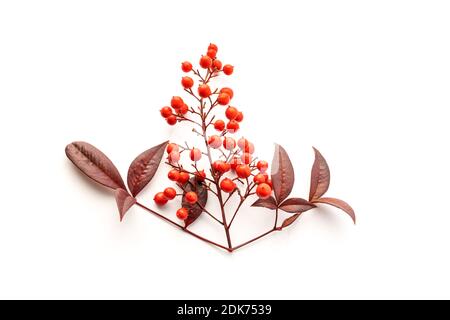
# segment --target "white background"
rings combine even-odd
[[[450,215],[448,207],[449,151],[448,109],[450,105],[450,3],[443,1],[86,1],[1,1],[0,6],[1,209],[0,214],[0,298],[440,298],[450,298],[450,259],[448,254]],[[130,162],[138,153],[169,138],[196,141],[189,131],[169,128],[159,116],[158,109],[167,103],[172,95],[180,93],[180,62],[187,59],[196,62],[211,41],[218,44],[221,60],[235,65],[235,74],[221,82],[235,89],[234,104],[246,112],[242,133],[254,140],[260,157],[270,160],[274,141],[287,148],[296,169],[295,196],[307,196],[314,144],[330,163],[332,181],[328,195],[342,198],[354,206],[359,221],[356,226],[339,210],[321,208],[304,214],[294,226],[231,255],[212,248],[134,207],[120,224],[112,194],[81,176],[64,155],[64,146],[75,139],[89,141],[105,152],[125,175]],[[236,243],[258,233],[274,219],[268,211],[245,208],[235,233]],[[149,206],[154,193],[169,185],[163,168],[139,199]],[[210,221],[204,216],[193,227],[223,241],[220,231],[207,227]],[[172,217],[175,204],[165,211]]]

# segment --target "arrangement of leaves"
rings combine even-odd
[[[334,206],[344,211],[356,223],[356,217],[352,207],[342,200],[323,196],[330,186],[330,172],[327,162],[319,151],[314,148],[315,158],[311,173],[310,191],[308,200],[297,197],[290,197],[295,181],[294,169],[287,152],[282,146],[276,145],[271,167],[271,174],[266,173],[268,162],[258,161],[253,155],[255,147],[246,139],[242,137],[237,143],[230,135],[239,131],[239,124],[243,119],[243,114],[230,105],[224,113],[230,122],[225,126],[223,120],[215,120],[217,115],[212,115],[211,111],[221,105],[228,105],[233,95],[232,89],[226,88],[213,90],[209,89],[209,82],[221,73],[228,75],[233,74],[233,66],[224,65],[216,58],[217,46],[210,44],[207,54],[200,59],[200,66],[206,70],[206,74],[202,76],[199,70],[193,70],[190,63],[184,62],[181,69],[185,72],[191,72],[199,78],[200,83],[197,95],[192,91],[193,81],[191,77],[183,77],[182,84],[184,88],[198,103],[198,108],[188,107],[180,97],[173,97],[170,107],[164,107],[160,112],[171,126],[182,121],[198,125],[202,132],[192,129],[204,142],[205,152],[198,148],[189,148],[188,144],[182,145],[166,141],[145,151],[136,157],[129,167],[126,186],[118,170],[110,159],[102,152],[87,142],[73,142],[66,147],[66,155],[83,173],[96,182],[114,191],[121,222],[130,208],[135,205],[140,207],[196,238],[222,249],[232,252],[274,232],[280,231],[296,222],[301,214],[322,204]],[[230,229],[245,201],[254,196],[260,197],[251,206],[265,208],[274,211],[274,222],[272,227],[264,233],[241,244],[233,246]],[[170,167],[169,179],[175,182],[180,192],[171,187],[155,195],[155,203],[160,206],[178,196],[181,197],[181,207],[175,215],[185,223],[180,224],[164,214],[139,203],[136,197],[152,180],[162,161],[167,150],[167,157],[165,163]],[[220,244],[193,232],[188,228],[204,213],[224,228],[227,244]],[[220,218],[206,209],[209,194],[217,199],[221,209]],[[240,200],[230,220],[227,219],[227,207],[235,194]],[[179,162],[183,152],[189,152],[193,170],[188,169]],[[199,169],[201,156],[206,154],[209,168],[207,173]],[[220,135],[209,135],[208,130],[210,126],[219,131]],[[279,210],[291,215],[281,222]],[[220,152],[217,160],[213,160],[213,150]],[[188,115],[199,116],[200,122],[188,117]]]

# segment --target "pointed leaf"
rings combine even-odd
[[[271,210],[275,210],[277,207],[276,201],[272,196],[266,199],[259,199],[254,203],[250,206],[255,207],[263,207]]]
[[[304,199],[300,198],[292,198],[285,200],[278,208],[286,212],[293,213],[299,213],[304,212],[316,207],[314,204]]]
[[[112,162],[106,155],[96,148],[88,143],[78,141],[80,142],[74,142],[68,145],[65,150],[66,155],[73,163],[79,169],[90,178],[103,185],[112,189],[123,188],[121,189],[126,189],[125,185],[117,169]]]
[[[208,198],[208,191],[203,183],[199,183],[195,177],[192,178],[183,186],[184,192],[182,204],[182,207],[186,208],[190,211],[188,217],[185,221],[185,227],[187,227],[194,222],[195,222],[204,210],[203,209],[206,205]],[[193,204],[188,203],[184,198],[184,195],[188,192],[192,192],[190,191],[196,192],[198,197],[197,203]]]
[[[280,228],[282,229],[287,227],[289,226],[296,221],[301,214],[302,213],[297,213],[299,214],[296,214],[290,217],[285,220],[284,221],[281,226]]]
[[[313,147],[315,154],[315,160],[312,168],[311,175],[311,179],[309,200],[317,199],[321,197],[328,190],[330,182],[330,173],[328,165],[326,161],[319,151]]]
[[[136,203],[136,199],[129,194],[126,190],[120,188],[115,191],[115,195],[116,201],[119,211],[120,217],[120,221],[122,221],[127,211]]]
[[[294,170],[291,162],[287,153],[284,148],[277,144],[276,143],[274,157],[272,163],[272,180],[273,188],[275,196],[277,203],[280,203],[288,197],[291,192],[293,188],[295,178],[294,174]]]
[[[149,183],[155,174],[161,162],[168,141],[165,142],[150,149],[144,152],[137,157],[131,164],[128,173],[128,178],[127,180],[128,186],[132,195],[135,196]]]
[[[356,222],[356,216],[354,211],[349,204],[342,200],[334,198],[321,198],[313,201],[315,203],[322,203],[326,204],[331,205],[340,209],[347,213],[352,219],[355,224]]]

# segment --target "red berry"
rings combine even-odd
[[[249,141],[247,139],[242,137],[242,138],[239,139],[237,145],[238,143],[238,147],[241,149],[245,149],[246,147],[247,145],[248,147]]]
[[[260,173],[256,175],[255,174],[253,181],[257,184],[265,183],[266,181],[267,180],[265,175]]]
[[[204,170],[200,170],[202,171],[199,171],[195,173],[195,178],[196,176],[197,181],[202,182],[206,179],[206,174]]]
[[[185,195],[185,199],[188,203],[193,204],[194,204],[198,201],[198,197],[196,193],[194,192],[187,192]]]
[[[173,96],[171,100],[171,104],[172,108],[177,109],[181,108],[184,104],[184,102],[182,98],[178,96]]]
[[[231,65],[227,64],[228,65],[223,66],[223,70],[224,74],[229,75],[231,75],[233,73],[234,69],[235,68]]]
[[[260,183],[262,184],[259,184],[256,190],[256,192],[257,196],[263,199],[264,199],[268,198],[271,194],[272,193],[272,189],[269,184],[265,183]]]
[[[259,162],[258,160],[257,166],[258,170],[263,173],[267,171],[269,165],[267,161],[261,160]]]
[[[187,183],[189,181],[190,177],[188,173],[184,171],[179,173],[179,177],[177,181],[178,183],[183,184]]]
[[[273,188],[272,181],[272,180],[267,177],[266,182],[271,188]]]
[[[253,154],[255,150],[254,144],[250,142],[249,141],[248,146],[247,144],[243,150],[246,154],[247,153]]]
[[[177,163],[180,159],[180,153],[177,151],[173,151],[169,154],[168,159],[170,163]]]
[[[184,62],[183,62],[181,67],[183,72],[190,72],[192,69],[192,64],[190,62],[186,61]]]
[[[212,63],[212,61],[211,57],[210,57],[206,55],[207,56],[202,56],[199,63],[202,68],[206,69],[210,67],[211,67]]]
[[[250,164],[252,161],[252,155],[248,153],[244,153],[241,157],[241,161],[245,164]]]
[[[240,159],[236,157],[235,157],[230,161],[230,165],[232,170],[236,170],[237,166],[241,165],[242,163]]]
[[[232,89],[227,87],[225,87],[221,89],[219,93],[225,93],[229,95],[230,99],[232,99],[234,95],[234,93]]]
[[[201,150],[200,150],[196,148],[192,148],[190,152],[190,157],[192,161],[199,161],[201,159],[202,155]]]
[[[223,174],[224,173],[228,172],[230,170],[231,166],[229,163],[225,163],[224,161],[218,160],[213,163],[213,168],[217,171]]]
[[[226,178],[222,180],[220,184],[220,187],[224,192],[229,193],[230,193],[235,190],[236,186],[236,185],[231,179],[227,178]]]
[[[170,170],[168,174],[168,178],[172,181],[178,181],[180,174],[181,173],[177,170],[175,169],[171,169],[173,170]]]
[[[181,208],[177,210],[176,215],[178,219],[182,220],[186,220],[188,217],[189,213],[188,209],[184,208]]]
[[[229,137],[226,137],[223,142],[223,147],[227,150],[233,150],[236,146],[236,142],[233,138]]]
[[[215,50],[211,48],[212,49],[208,49],[207,54],[207,56],[211,58],[211,59],[215,59],[217,54],[217,50]]]
[[[174,115],[172,115],[168,117],[167,116],[166,120],[168,124],[172,126],[176,124],[177,122],[177,117]]]
[[[219,93],[218,97],[217,98],[218,103],[221,105],[227,105],[230,101],[230,96],[226,93]]]
[[[183,115],[187,113],[189,110],[189,108],[187,104],[184,104],[179,110],[178,108],[178,112]]]
[[[177,193],[175,189],[170,187],[164,190],[164,195],[165,195],[167,199],[171,200],[175,198]]]
[[[234,120],[230,120],[227,125],[227,129],[230,133],[234,133],[238,131],[240,126],[238,122]]]
[[[216,149],[221,147],[222,146],[222,142],[221,137],[217,135],[213,135],[208,138],[208,145],[213,148]]]
[[[179,151],[179,148],[177,144],[173,143],[169,143],[167,146],[166,150],[169,155],[172,151]]]
[[[210,43],[208,47],[208,50],[212,50],[211,49],[216,51],[217,53],[218,49],[218,46],[216,44]]]
[[[167,118],[172,115],[172,109],[170,107],[167,106],[163,107],[160,111],[160,113],[162,117]]]
[[[244,118],[244,116],[242,112],[240,111],[239,111],[235,119],[237,122],[242,122]]]
[[[216,120],[214,124],[214,128],[219,131],[223,131],[225,128],[225,122],[222,120]]]
[[[185,76],[186,77],[182,77],[181,83],[183,87],[187,89],[191,88],[194,84],[194,80],[191,77]]]
[[[211,91],[210,87],[206,84],[203,84],[198,87],[198,94],[203,98],[207,98],[211,95]]]
[[[215,69],[220,70],[221,70],[222,66],[222,62],[219,60],[217,59],[213,61],[213,65]]]
[[[154,196],[154,200],[157,205],[165,205],[168,201],[167,197],[165,196],[163,192],[159,192]]]
[[[251,174],[251,170],[249,166],[247,165],[240,165],[236,167],[236,174],[237,174],[239,178],[248,178]]]
[[[234,120],[236,117],[239,111],[234,107],[230,106],[226,109],[225,113],[226,117],[230,120]]]

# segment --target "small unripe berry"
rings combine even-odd
[[[216,149],[221,147],[222,146],[222,142],[221,137],[217,135],[213,135],[208,138],[208,145],[213,148]]]
[[[198,94],[203,98],[207,98],[211,95],[211,91],[210,87],[206,84],[203,84],[198,87]]]
[[[218,97],[217,98],[218,103],[221,105],[227,105],[230,101],[230,96],[226,93],[219,93]]]
[[[225,93],[229,95],[230,99],[232,99],[234,95],[234,93],[232,89],[227,87],[225,87],[221,89],[219,93]]]
[[[230,120],[234,120],[236,117],[239,111],[234,107],[230,106],[226,109],[225,113],[226,117]]]
[[[213,49],[208,49],[207,54],[207,56],[211,58],[211,59],[215,59],[217,54],[217,51]]]
[[[190,157],[192,161],[199,161],[201,159],[202,155],[201,150],[200,150],[196,148],[192,148],[190,152]]]
[[[231,65],[228,64],[223,66],[223,70],[224,74],[229,75],[231,75],[233,73],[234,69],[235,68]]]
[[[260,174],[255,175],[253,181],[257,184],[265,183],[266,181],[266,176],[264,174],[258,173]]]
[[[179,151],[179,148],[177,144],[173,143],[169,143],[167,146],[166,150],[169,155],[172,151]]]
[[[212,61],[211,57],[210,57],[206,55],[207,56],[202,56],[199,62],[200,66],[205,69],[207,69],[212,66]]]
[[[238,131],[240,126],[238,122],[234,120],[230,120],[227,125],[227,129],[230,133],[234,133]]]
[[[166,121],[167,123],[172,126],[176,124],[177,122],[177,117],[174,115],[172,115],[168,117],[167,116]]]
[[[218,49],[218,46],[216,44],[210,43],[208,47],[208,50],[212,50],[211,49],[216,51],[217,53]]]
[[[251,170],[249,166],[247,165],[240,165],[236,167],[236,174],[237,174],[239,178],[248,178],[251,174]]]
[[[223,131],[225,128],[225,122],[222,120],[216,120],[214,124],[214,128],[219,131]]]
[[[256,190],[256,192],[257,196],[263,199],[269,198],[272,192],[272,189],[269,184],[265,183],[260,183],[262,184],[259,184]]]
[[[237,166],[241,165],[242,164],[241,160],[237,157],[235,157],[230,161],[230,165],[232,170],[236,170]]]
[[[183,87],[187,89],[191,88],[194,84],[194,80],[190,77],[186,76],[182,78],[181,83]]]
[[[183,72],[190,72],[192,69],[192,64],[190,62],[186,61],[184,62],[183,62],[181,67]]]
[[[229,137],[226,137],[223,142],[223,147],[227,150],[233,150],[236,146],[236,142],[233,138]]]
[[[171,169],[173,170],[170,170],[168,174],[168,178],[172,181],[178,181],[180,174],[181,173],[177,170],[175,169]]]
[[[194,192],[187,192],[185,195],[185,199],[188,203],[193,204],[194,204],[198,201],[198,197],[196,193]]]
[[[206,174],[204,170],[202,170],[197,172],[196,171],[195,176],[197,181],[199,182],[203,182],[206,178]]]
[[[180,159],[180,153],[177,151],[173,151],[169,154],[168,159],[170,163],[177,163]]]
[[[170,107],[167,106],[163,107],[160,111],[160,113],[163,118],[167,118],[172,115],[172,109]]]
[[[231,179],[227,178],[226,178],[221,181],[220,186],[221,190],[227,193],[230,193],[235,190],[236,186],[236,185]]]
[[[213,67],[218,70],[221,70],[222,66],[222,62],[220,60],[216,59],[213,62]]]
[[[258,170],[263,173],[267,171],[269,165],[267,161],[261,160],[259,162],[258,160],[257,166]]]
[[[177,210],[176,215],[178,219],[182,220],[186,220],[188,217],[189,213],[188,209],[184,208],[181,208]]]
[[[241,161],[245,164],[250,164],[252,161],[252,155],[248,153],[244,153],[241,157]]]
[[[189,181],[190,177],[188,173],[183,171],[184,172],[180,172],[179,177],[177,181],[178,183],[183,184],[187,183]]]
[[[235,119],[237,122],[242,122],[244,118],[244,116],[242,112],[240,111],[239,111]]]
[[[175,189],[170,187],[164,190],[164,195],[165,195],[167,199],[172,200],[175,198],[177,193]]]
[[[159,192],[154,196],[154,200],[156,204],[161,206],[166,204],[168,201],[167,197],[165,196],[163,192]]]
[[[182,98],[178,96],[173,96],[171,100],[171,104],[172,108],[177,109],[181,108],[184,104],[184,102]]]
[[[186,114],[189,110],[189,108],[187,104],[184,104],[180,109],[179,107],[178,112],[183,115]]]

